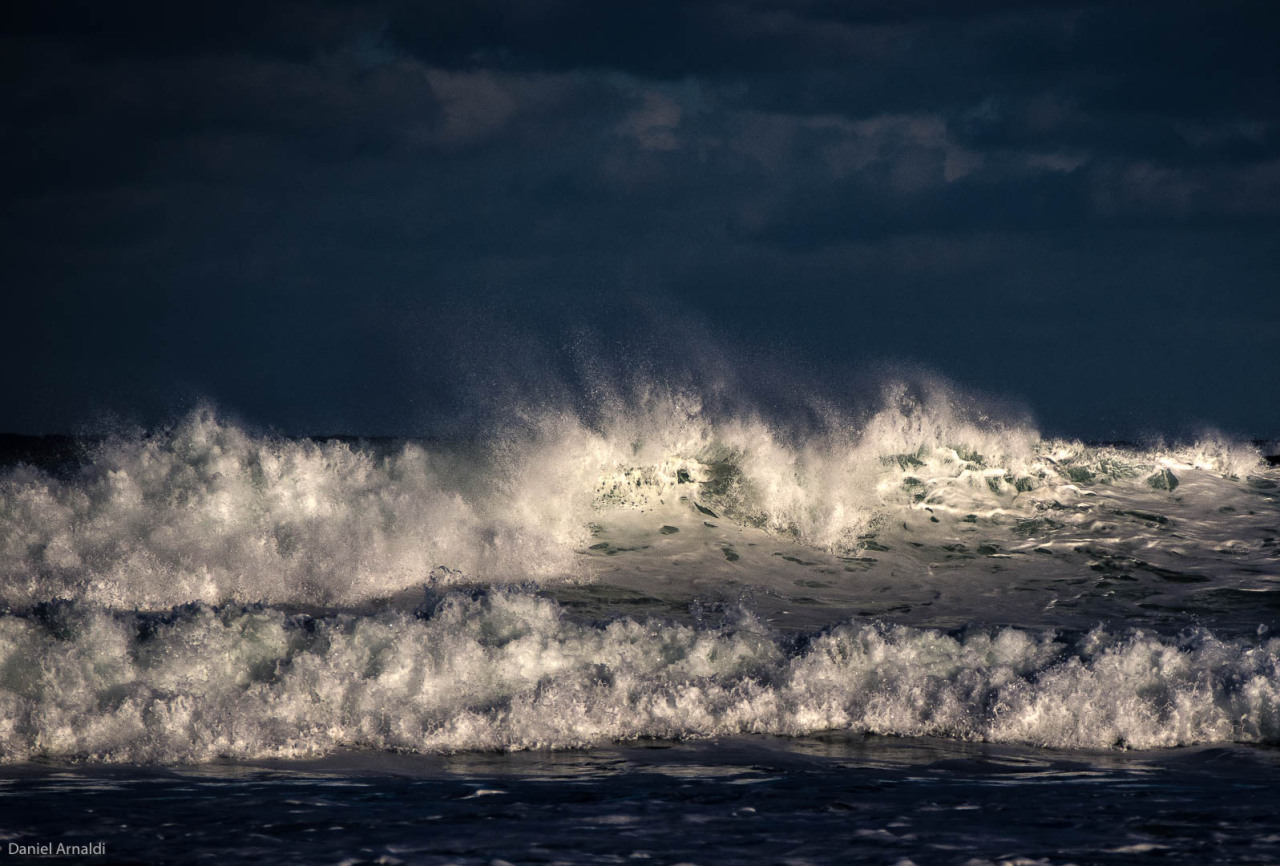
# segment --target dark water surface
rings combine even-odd
[[[33,764],[0,768],[0,826],[7,853],[11,844],[106,842],[106,854],[90,862],[343,863],[916,863],[1280,863],[1280,752],[1270,748],[1234,746],[1126,753],[1062,752],[925,739],[834,736],[791,739],[751,738],[689,743],[654,742],[581,751],[424,757],[379,753],[348,753],[313,762],[226,764],[166,768]]]

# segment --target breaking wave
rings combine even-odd
[[[993,420],[945,391],[888,390],[880,410],[856,419],[828,410],[820,423],[799,433],[753,412],[712,413],[697,395],[648,387],[589,422],[570,412],[547,411],[464,443],[408,441],[377,445],[253,435],[203,409],[152,435],[117,437],[87,447],[85,462],[66,474],[22,465],[0,473],[0,601],[17,608],[56,598],[78,599],[111,607],[160,609],[187,602],[352,605],[422,586],[444,587],[462,582],[574,581],[582,577],[573,551],[589,543],[591,521],[608,509],[643,510],[682,496],[734,520],[825,551],[855,555],[877,530],[904,510],[928,508],[930,515],[1008,514],[1033,518],[1035,503],[1100,484],[1160,494],[1177,486],[1180,473],[1202,470],[1221,478],[1241,478],[1258,468],[1257,450],[1213,437],[1188,448],[1120,449],[1044,440],[1029,424]]]
[[[1200,629],[1172,638],[1096,630],[1070,639],[1008,628],[957,633],[849,622],[793,646],[744,611],[717,627],[693,627],[652,620],[621,619],[605,624],[572,623],[554,602],[529,593],[497,591],[447,595],[430,612],[312,617],[260,608],[214,608],[196,603],[159,614],[124,613],[78,602],[43,605],[30,614],[0,616],[0,752],[6,760],[81,758],[102,761],[183,762],[214,759],[311,756],[349,747],[428,752],[581,747],[612,740],[757,734],[801,735],[830,730],[1090,748],[1148,748],[1231,741],[1280,742],[1280,640],[1225,642]]]

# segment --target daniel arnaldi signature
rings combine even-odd
[[[25,844],[11,841],[7,844],[8,855],[14,856],[62,857],[67,856],[102,856],[106,854],[106,842],[98,842],[77,844],[46,842]]]

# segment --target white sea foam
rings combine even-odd
[[[48,757],[119,761],[180,762],[235,757],[316,755],[344,747],[436,752],[577,747],[642,737],[704,737],[750,733],[800,735],[827,730],[934,736],[1061,747],[1146,748],[1229,741],[1280,742],[1280,640],[1231,643],[1199,631],[1174,639],[1097,630],[1075,641],[1011,629],[977,631],[958,637],[934,631],[855,623],[835,627],[794,652],[748,613],[717,629],[624,619],[599,626],[570,622],[553,602],[528,594],[497,590],[479,597],[448,595],[428,619],[393,613],[308,619],[267,609],[184,607],[158,619],[76,603],[45,607],[32,616],[0,616],[0,754],[9,761]]]
[[[456,466],[459,458],[407,442],[385,456],[353,449],[341,441],[319,443],[250,435],[202,410],[171,429],[147,437],[114,439],[95,448],[90,462],[68,481],[23,467],[0,479],[0,564],[5,602],[23,604],[58,597],[81,598],[113,606],[163,607],[187,601],[219,602],[225,600],[347,604],[429,582],[448,582],[454,575],[516,572],[533,578],[568,568],[572,544],[585,533],[574,508],[557,508],[557,478],[539,486],[534,462],[495,453],[492,473],[480,477]]]
[[[698,395],[648,387],[626,402],[615,401],[591,425],[571,413],[546,411],[460,448],[410,442],[383,450],[250,434],[204,410],[150,436],[114,439],[96,447],[81,471],[63,479],[23,466],[0,475],[0,600],[18,607],[61,596],[118,607],[162,608],[190,601],[343,606],[389,596],[411,587],[468,582],[558,581],[584,579],[577,551],[589,544],[589,525],[612,510],[646,510],[684,496],[736,522],[833,554],[856,554],[870,535],[914,512],[955,519],[968,516],[1010,521],[1037,518],[1046,502],[1058,506],[1105,488],[1156,511],[1167,504],[1169,490],[1190,472],[1235,482],[1258,470],[1258,452],[1214,437],[1185,449],[1114,449],[1043,440],[1028,425],[992,421],[942,390],[922,397],[889,388],[881,411],[856,420],[829,410],[821,423],[799,435],[747,410],[728,417],[705,410]],[[1205,526],[1220,527],[1218,498],[1204,496]]]

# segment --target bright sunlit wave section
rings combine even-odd
[[[569,565],[569,542],[582,528],[574,513],[540,505],[548,491],[528,484],[529,460],[495,465],[480,479],[460,456],[433,452],[410,441],[381,456],[338,441],[318,442],[252,435],[202,409],[171,428],[147,436],[114,438],[95,447],[82,471],[66,481],[25,467],[8,473],[0,482],[0,549],[6,602],[19,604],[59,597],[81,598],[112,606],[164,607],[188,601],[215,603],[232,600],[342,604],[380,596],[427,581],[447,583],[456,571],[477,574],[514,571],[534,577]]]
[[[1044,440],[1030,424],[989,417],[944,387],[886,389],[878,409],[856,416],[825,407],[804,428],[782,424],[750,409],[713,410],[698,393],[648,385],[602,399],[590,418],[561,408],[531,411],[466,443],[403,442],[382,449],[252,434],[204,409],[152,434],[112,438],[93,447],[84,466],[67,478],[23,466],[0,475],[0,569],[4,602],[18,607],[62,596],[117,607],[163,608],[191,601],[348,606],[414,588],[472,582],[559,581],[584,579],[576,552],[589,544],[591,522],[613,510],[646,510],[680,501],[816,549],[855,556],[880,530],[913,513],[938,521],[981,518],[1008,523],[1036,519],[1040,511],[1109,488],[1162,505],[1190,472],[1238,485],[1261,467],[1258,451],[1216,436],[1184,448],[1122,449]]]

